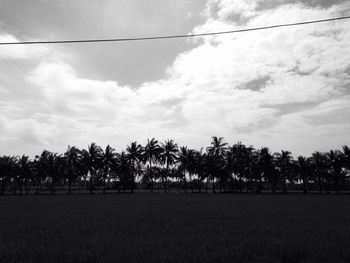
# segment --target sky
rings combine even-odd
[[[308,155],[317,150],[326,151],[339,148],[350,142],[350,19],[334,22],[276,29],[196,38],[133,42],[15,46],[0,46],[0,154],[27,155],[34,156],[44,149],[62,153],[71,144],[85,149],[89,143],[95,142],[103,147],[109,144],[119,151],[134,140],[144,145],[149,137],[162,141],[173,138],[178,144],[197,149],[208,146],[212,136],[224,137],[226,142],[232,144],[239,141],[256,147],[267,146],[273,151],[289,150],[295,155]],[[133,37],[213,32],[329,18],[350,15],[350,2],[346,0],[329,1],[323,0],[177,0],[105,0],[77,1],[59,0],[0,0],[0,42],[17,41]]]

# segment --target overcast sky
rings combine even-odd
[[[198,149],[209,144],[212,136],[223,136],[228,143],[240,141],[256,147],[268,146],[274,151],[289,149],[296,155],[338,148],[350,141],[350,19],[336,22],[202,38],[136,42],[59,45],[13,46],[0,46],[0,154],[28,154],[32,156],[45,149],[62,153],[68,144],[86,148],[91,141],[104,146],[110,144],[119,151],[135,139],[143,145],[148,138],[156,137],[160,141],[171,138],[180,144]],[[350,1],[236,0],[104,0],[68,0],[0,0],[0,41],[133,37],[175,34],[199,33],[269,25],[350,15]]]

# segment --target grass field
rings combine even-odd
[[[307,196],[300,195],[198,194],[123,194],[115,195],[7,196],[0,197],[0,262],[7,262],[350,262],[350,196],[311,195]]]

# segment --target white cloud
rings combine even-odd
[[[49,46],[44,45],[35,45],[31,46],[21,45],[2,45],[0,49],[0,59],[34,59],[43,58],[49,54],[50,50]],[[20,42],[20,40],[14,36],[10,34],[0,32],[0,42],[8,43],[9,42]]]
[[[332,23],[219,36],[202,39],[196,47],[178,56],[168,71],[168,77],[157,81],[145,83],[136,89],[119,85],[116,81],[98,80],[78,75],[75,69],[52,49],[47,57],[40,56],[36,58],[37,67],[24,73],[26,77],[22,81],[30,96],[0,102],[0,132],[4,134],[0,144],[10,152],[37,152],[44,148],[62,152],[68,143],[84,147],[93,140],[105,146],[108,142],[120,150],[133,139],[144,143],[149,136],[161,139],[173,138],[180,143],[198,148],[207,144],[213,135],[223,136],[230,142],[242,140],[249,144],[272,146],[272,150],[290,149],[297,153],[309,153],[313,150],[339,146],[347,142],[350,123],[348,118],[350,101],[349,93],[350,29],[348,20]],[[262,11],[257,8],[257,1],[210,0],[208,4],[208,17],[205,23],[195,28],[193,32],[205,32],[235,28],[244,20],[244,27],[250,27],[331,17],[347,10],[345,4],[327,8],[313,8],[298,4],[280,5],[272,9]],[[0,59],[10,58],[14,59],[35,57],[27,49],[6,55],[0,53]],[[16,93],[10,86],[1,84],[0,94]],[[293,110],[293,105],[299,105],[303,110]],[[284,111],[284,107],[289,107],[289,112]]]

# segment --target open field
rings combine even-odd
[[[312,195],[305,196],[301,195],[197,194],[123,194],[117,195],[5,196],[0,197],[0,262],[165,262],[350,262],[350,196]]]

